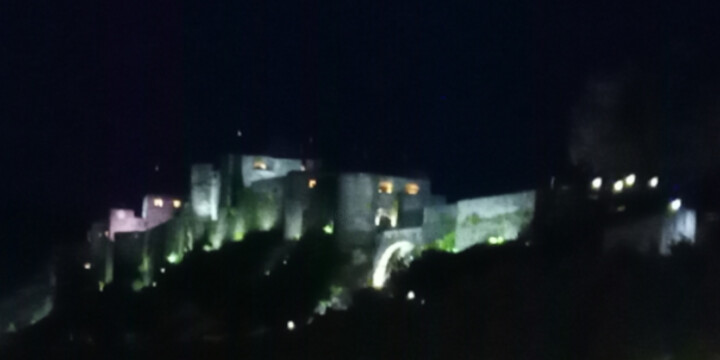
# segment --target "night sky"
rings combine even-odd
[[[335,167],[404,173],[421,171],[432,178],[435,190],[453,199],[531,187],[566,163],[566,132],[570,110],[590,77],[632,67],[651,70],[663,80],[702,84],[694,92],[702,94],[717,72],[718,46],[717,9],[685,2],[605,1],[300,1],[206,1],[194,3],[170,1],[81,1],[4,4],[0,10],[0,136],[3,193],[0,244],[12,255],[14,242],[34,248],[49,242],[80,240],[89,223],[104,216],[109,206],[139,207],[143,193],[186,194],[191,162],[216,161],[219,155],[230,151],[322,156]]]

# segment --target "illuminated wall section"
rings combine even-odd
[[[195,215],[201,218],[208,218],[212,220],[217,220],[218,214],[220,195],[220,187],[221,181],[219,173],[213,170],[212,164],[195,164],[191,170],[191,202]]]
[[[151,229],[171,219],[182,206],[182,201],[180,198],[176,197],[160,195],[146,195],[143,200],[143,213],[142,217],[146,220],[146,229]]]
[[[283,217],[284,227],[284,238],[290,240],[296,240],[300,238],[304,232],[307,225],[304,217],[310,206],[312,194],[319,192],[317,176],[309,172],[292,172],[287,175],[285,182],[284,211]]]
[[[675,212],[669,212],[648,216],[632,221],[608,226],[605,231],[603,245],[605,251],[620,248],[629,248],[645,254],[653,254],[670,255],[672,246],[682,241],[687,241],[691,244],[695,242],[697,220],[695,211],[690,209],[682,209]]]
[[[134,211],[130,209],[111,209],[109,219],[109,239],[114,242],[116,233],[133,232],[144,231],[146,228],[146,224],[144,219],[136,217]]]
[[[250,210],[254,207],[256,213],[255,217],[256,221],[254,225],[258,230],[267,231],[275,228],[281,224],[280,221],[283,214],[283,204],[285,189],[284,178],[264,180],[254,182],[250,190],[254,193],[254,203]]]
[[[440,205],[438,206],[432,206],[424,208],[423,232],[424,242],[429,243],[442,238],[456,230],[457,213],[458,211],[457,205]]]
[[[372,279],[372,286],[376,288],[382,288],[391,274],[391,265],[393,261],[402,261],[406,263],[412,261],[411,254],[412,250],[419,246],[424,244],[423,229],[419,228],[411,228],[396,230],[388,230],[379,234],[377,239],[378,247],[373,262]]]
[[[376,228],[375,221],[375,217],[377,210],[375,204],[375,198],[378,193],[378,181],[376,177],[368,174],[341,174],[338,178],[337,210],[336,214],[335,231],[339,236],[342,246],[365,245],[369,245],[373,239],[373,234]]]
[[[457,205],[456,241],[456,250],[460,251],[477,244],[486,243],[491,238],[501,238],[505,240],[515,240],[521,232],[529,226],[533,219],[535,207],[535,191],[517,193],[479,198],[459,201]]]
[[[347,173],[339,175],[338,180],[337,230],[342,242],[349,246],[358,245],[370,245],[373,240],[373,234],[384,226],[392,228],[415,227],[422,225],[423,209],[431,198],[430,191],[430,182],[422,179],[412,179],[363,173]]]
[[[258,181],[285,177],[290,171],[304,171],[304,166],[302,160],[296,159],[273,158],[273,157],[258,155],[242,155],[242,178],[245,187],[249,187],[254,183]]]
[[[681,209],[666,218],[663,225],[659,252],[663,255],[670,255],[672,246],[682,241],[686,241],[691,244],[695,244],[696,234],[697,219],[695,210],[689,209]]]

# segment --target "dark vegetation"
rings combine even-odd
[[[458,254],[428,250],[406,270],[395,273],[384,291],[360,290],[353,295],[353,305],[346,311],[330,311],[323,316],[311,313],[318,301],[326,298],[344,260],[333,245],[333,236],[313,233],[291,247],[282,241],[279,233],[249,234],[243,242],[227,244],[220,252],[192,252],[180,265],[167,267],[167,273],[158,279],[158,286],[134,294],[131,289],[109,286],[101,294],[82,270],[70,270],[58,276],[75,279],[59,287],[56,309],[49,318],[9,339],[1,358],[182,358],[221,359],[228,358],[379,359],[384,358],[433,359],[456,358],[493,359],[707,359],[720,353],[720,311],[716,310],[720,300],[720,272],[715,249],[677,246],[670,257],[643,256],[626,250],[603,254],[542,245],[525,246],[525,239],[494,247],[478,246]],[[286,321],[294,320],[295,331],[286,330]],[[405,297],[410,290],[416,295],[411,301]]]

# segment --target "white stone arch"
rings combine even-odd
[[[383,252],[376,263],[373,273],[372,280],[372,286],[378,289],[382,288],[389,277],[388,270],[387,268],[391,260],[395,257],[399,257],[401,258],[407,255],[414,249],[416,245],[409,241],[398,241],[388,246]]]

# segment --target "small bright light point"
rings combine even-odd
[[[650,179],[648,183],[649,187],[654,188],[655,188],[658,186],[659,182],[659,180],[657,176],[655,176]]]
[[[305,165],[301,165],[301,171],[304,171],[302,172],[306,171],[306,169]]]
[[[121,210],[122,211],[117,211],[117,213],[116,214],[119,219],[124,219],[126,216],[125,212]]]
[[[152,282],[152,287],[157,287],[157,282],[153,281],[155,282]]]
[[[295,325],[293,321],[288,321],[287,324],[287,328],[290,332],[291,331],[295,329]]]
[[[264,276],[270,276],[271,272],[268,270],[266,270],[264,274],[266,275]]]
[[[236,133],[237,137],[241,137],[242,135],[242,131],[238,129]]]
[[[182,203],[180,200],[173,200],[173,207],[176,208],[176,209],[181,207]]]
[[[488,243],[492,245],[499,245],[504,243],[505,239],[502,237],[492,237],[488,238]]]
[[[84,269],[89,270],[92,268],[92,264],[88,262],[87,261],[84,265]]]
[[[415,299],[415,295],[414,291],[409,291],[406,296],[407,300],[411,300]]]
[[[333,223],[329,223],[323,227],[323,231],[327,234],[332,234],[334,231],[334,227]]]
[[[613,185],[613,191],[617,193],[622,192],[622,191],[624,187],[624,182],[621,180],[617,180]]]
[[[103,292],[105,285],[105,283],[101,281],[99,281],[98,284],[98,288],[99,292]]]
[[[309,179],[308,183],[308,187],[311,189],[315,188],[317,184],[317,180],[315,179]]]
[[[163,275],[166,271],[166,270],[163,266],[161,269],[160,267],[160,271]]]
[[[154,168],[155,172],[159,172],[160,170],[159,164],[158,166],[157,164]]]
[[[636,175],[634,174],[630,174],[626,176],[624,180],[625,184],[627,187],[631,187],[635,184],[636,180]]]
[[[677,211],[681,208],[682,204],[682,200],[680,199],[675,199],[671,201],[669,206],[672,211]]]
[[[171,254],[167,256],[167,261],[172,264],[173,264],[177,263],[179,259],[177,255],[175,253],[171,253]]]
[[[287,265],[287,260],[283,260],[283,265]]]
[[[617,208],[617,212],[624,212],[626,210],[626,206],[624,205],[619,206]]]
[[[599,190],[602,186],[603,181],[602,178],[598,177],[597,177],[593,179],[591,183],[591,186],[593,190]]]
[[[163,207],[164,203],[163,199],[159,198],[155,198],[153,202],[154,206],[161,207]]]

